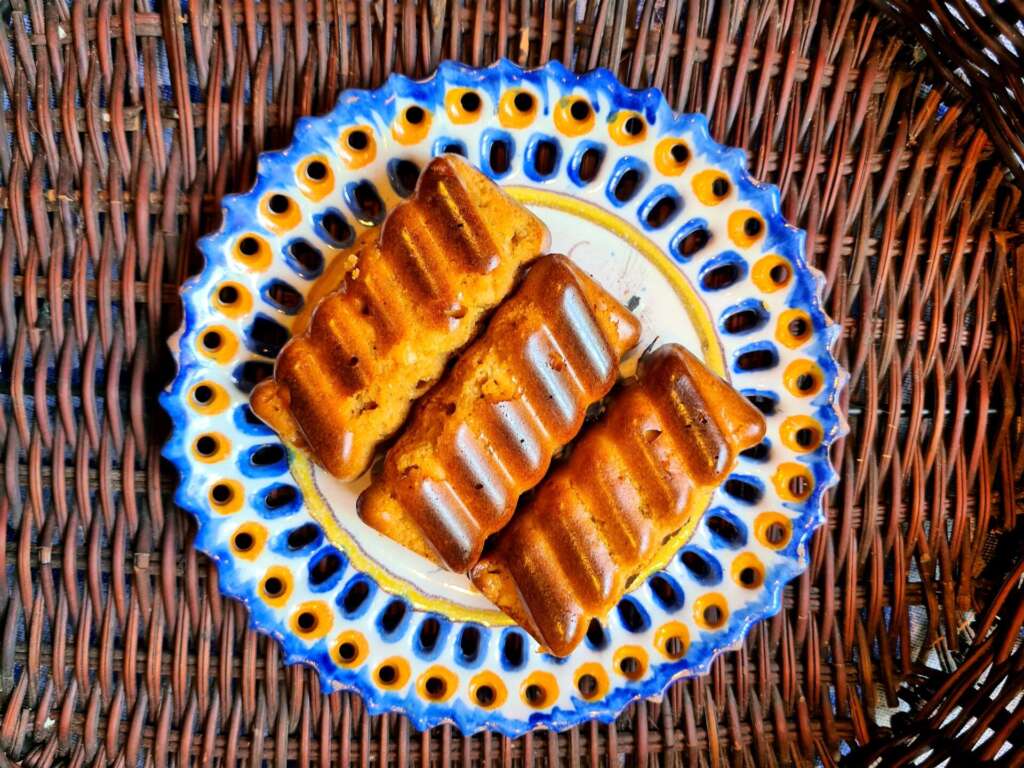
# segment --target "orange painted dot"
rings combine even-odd
[[[746,589],[758,589],[764,584],[764,566],[758,557],[749,551],[741,554],[734,559],[730,570],[735,583]]]
[[[230,402],[226,391],[221,385],[209,380],[204,380],[193,386],[190,391],[189,396],[190,405],[197,412],[206,415],[215,415],[224,411]]]
[[[271,606],[279,607],[285,603],[290,595],[292,588],[292,578],[290,570],[281,566],[272,566],[266,572],[260,583],[259,592],[261,598]]]
[[[810,360],[804,359],[798,359],[788,364],[783,375],[783,380],[788,390],[796,397],[809,397],[815,395],[821,390],[823,383],[823,375],[817,364]]]
[[[451,122],[458,125],[463,125],[472,123],[479,119],[482,114],[484,105],[483,100],[477,91],[465,88],[450,89],[446,96],[446,111]]]
[[[648,654],[642,647],[633,645],[624,645],[617,649],[613,657],[613,666],[616,673],[632,680],[637,680],[642,678],[646,675],[649,663]]]
[[[421,674],[417,680],[417,691],[421,698],[429,701],[438,702],[446,701],[452,697],[458,688],[458,678],[452,671],[441,665],[433,665]]]
[[[409,104],[400,109],[392,125],[392,134],[396,141],[406,146],[416,144],[423,140],[429,133],[432,120],[432,114],[417,104]]]
[[[693,177],[692,186],[695,194],[700,202],[708,206],[716,206],[729,196],[732,186],[728,176],[720,171],[712,169],[699,172]]]
[[[534,93],[523,88],[506,91],[501,97],[498,110],[499,120],[504,127],[516,129],[525,127],[531,124],[535,118],[538,110],[539,99]]]
[[[501,707],[507,699],[507,690],[501,677],[490,671],[484,671],[474,676],[471,680],[469,686],[469,698],[475,704],[485,710],[493,710]]]
[[[252,299],[249,290],[239,282],[233,281],[226,281],[219,284],[213,292],[211,301],[212,305],[224,315],[231,318],[237,318],[245,315],[252,309]]]
[[[198,351],[204,356],[221,363],[227,363],[233,358],[238,348],[238,341],[232,332],[224,326],[209,326],[200,333],[197,343]]]
[[[785,419],[780,427],[780,438],[785,446],[796,453],[808,453],[818,448],[823,438],[823,429],[817,420],[809,416],[803,415],[794,415]]]
[[[224,435],[215,432],[203,433],[194,439],[192,446],[192,452],[195,459],[203,463],[212,464],[222,461],[228,454],[230,450],[230,442]]]
[[[799,309],[789,309],[780,314],[776,329],[776,337],[782,344],[794,350],[806,343],[813,336],[813,327],[811,319],[808,313]]]
[[[307,198],[318,202],[334,190],[334,175],[328,158],[324,155],[314,155],[304,160],[296,169],[296,177],[297,185]]]
[[[579,96],[568,96],[559,100],[554,111],[554,122],[557,129],[564,135],[572,137],[582,135],[591,131],[595,123],[595,111],[593,106],[586,98]]]
[[[702,595],[695,600],[693,610],[694,621],[703,629],[712,631],[720,629],[726,625],[729,615],[728,603],[723,594],[716,592],[710,592]]]
[[[751,272],[752,279],[757,288],[764,293],[771,293],[779,290],[789,285],[792,277],[792,269],[788,261],[777,255],[771,254],[762,258],[755,263]]]
[[[260,213],[266,224],[268,229],[277,234],[285,233],[299,224],[301,217],[301,210],[295,200],[282,192],[273,192],[265,195],[260,202]]]
[[[784,549],[789,543],[792,537],[792,522],[788,517],[777,512],[766,512],[758,515],[754,521],[754,530],[755,536],[760,544],[768,549],[776,551]]]
[[[661,655],[670,660],[677,660],[684,657],[689,646],[689,629],[679,621],[671,621],[658,628],[654,636],[654,645]]]
[[[406,659],[397,656],[384,659],[374,670],[374,679],[379,688],[386,690],[397,690],[402,688],[408,683],[410,676],[410,667]]]
[[[268,534],[266,528],[259,523],[247,522],[237,528],[231,537],[231,550],[236,557],[249,561],[254,561],[260,554],[265,544]]]
[[[659,172],[668,176],[678,176],[685,170],[691,157],[691,152],[688,145],[679,138],[669,137],[660,141],[655,150],[655,165]]]
[[[293,631],[299,636],[307,640],[315,640],[323,637],[330,632],[333,622],[333,615],[327,603],[322,601],[308,601],[301,604],[292,615],[290,623]]]
[[[244,491],[242,486],[238,481],[225,478],[217,481],[211,486],[208,492],[208,497],[212,507],[219,513],[225,515],[233,514],[240,510],[244,501]]]
[[[629,110],[619,110],[612,118],[609,124],[609,133],[612,139],[621,146],[627,146],[639,143],[645,139],[647,134],[647,124],[643,117],[640,113]]]
[[[372,129],[366,125],[356,125],[348,128],[342,132],[339,144],[339,154],[342,161],[349,169],[354,170],[364,167],[375,159],[377,152],[376,138]]]
[[[814,488],[814,480],[809,468],[801,464],[793,462],[784,462],[779,464],[772,478],[778,496],[781,500],[792,502],[802,502],[811,496]]]
[[[272,254],[268,243],[264,238],[252,233],[247,233],[239,237],[234,243],[232,253],[235,260],[252,272],[261,272],[269,268],[272,261]]]
[[[551,673],[542,671],[535,671],[526,678],[520,687],[520,697],[524,704],[535,709],[542,709],[551,707],[558,700],[559,692],[557,680]]]
[[[332,658],[338,666],[345,668],[354,668],[363,664],[368,654],[368,644],[364,634],[354,630],[348,630],[340,634],[333,644],[331,650]]]
[[[609,688],[609,680],[606,670],[601,664],[594,662],[589,662],[580,666],[575,673],[574,680],[576,691],[585,701],[594,701],[602,699],[606,694]]]
[[[728,221],[728,230],[730,238],[738,248],[749,248],[762,239],[765,233],[765,225],[761,216],[755,211],[748,209],[741,209],[730,214]]]

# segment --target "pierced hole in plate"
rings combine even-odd
[[[239,242],[239,251],[242,255],[251,257],[257,255],[260,250],[260,246],[259,242],[255,237],[249,236],[244,236]]]
[[[370,588],[366,582],[362,580],[356,580],[349,585],[342,600],[342,606],[344,611],[348,614],[353,614],[362,606],[368,597],[370,592]]]
[[[639,172],[634,169],[628,169],[617,181],[613,191],[614,195],[619,202],[626,202],[634,197],[641,182],[641,177]]]
[[[279,577],[274,576],[267,578],[264,582],[264,590],[267,595],[271,597],[279,597],[284,593],[285,587],[284,582]]]
[[[707,229],[701,227],[690,232],[679,242],[678,249],[679,253],[684,257],[691,257],[699,252],[706,246],[710,239],[710,234]]]
[[[754,238],[761,234],[764,227],[760,218],[751,216],[746,219],[743,226],[745,234],[749,237]]]
[[[769,348],[753,349],[742,354],[736,359],[736,364],[739,369],[745,371],[754,371],[767,370],[775,366],[778,361],[777,355],[773,349]]]
[[[542,686],[535,684],[531,684],[526,687],[525,694],[527,701],[531,706],[538,707],[543,705],[547,697],[546,691]]]
[[[642,673],[644,667],[638,658],[631,656],[625,656],[620,662],[619,666],[620,670],[626,677],[633,678],[639,677]]]
[[[591,182],[598,174],[603,163],[604,155],[599,149],[592,147],[584,151],[580,158],[579,165],[578,175],[581,181],[585,183]]]
[[[521,112],[528,112],[534,107],[534,99],[533,95],[522,90],[521,92],[517,93],[513,100],[513,103],[516,109]]]
[[[231,285],[224,285],[218,291],[218,301],[223,305],[230,306],[236,303],[239,298],[239,293],[236,287]]]
[[[761,462],[767,461],[770,457],[770,445],[766,442],[762,442],[758,444],[740,452],[740,455],[751,460]]]
[[[760,488],[753,484],[738,478],[728,478],[722,487],[729,495],[738,500],[743,501],[749,504],[755,504],[760,501],[763,496],[763,492]]]
[[[380,623],[383,630],[388,634],[392,633],[400,625],[406,614],[407,609],[403,601],[399,600],[392,600],[387,606],[380,618]]]
[[[280,350],[290,337],[290,333],[283,325],[268,317],[258,315],[248,329],[249,346],[254,351],[267,357],[276,357]]]
[[[306,166],[306,174],[309,179],[315,181],[321,181],[326,178],[328,170],[326,164],[319,160],[315,160]]]
[[[745,542],[745,537],[739,529],[732,522],[725,518],[717,515],[713,515],[708,517],[707,524],[708,528],[718,537],[733,547],[741,545]]]
[[[201,340],[202,346],[209,351],[216,351],[223,345],[223,338],[219,332],[210,330],[204,333]]]
[[[570,113],[574,120],[581,122],[586,120],[590,117],[592,110],[591,105],[584,100],[580,99],[575,101],[574,101],[570,107]]]
[[[216,504],[223,505],[230,503],[234,498],[234,491],[231,486],[224,483],[216,483],[211,490],[211,497]]]
[[[514,631],[506,633],[502,648],[502,655],[507,664],[513,668],[518,668],[525,662],[525,653],[523,636],[519,633]]]
[[[787,530],[783,524],[776,522],[769,525],[764,531],[764,535],[767,542],[776,547],[782,545],[786,540],[788,536]]]
[[[424,620],[420,626],[418,642],[422,650],[428,653],[434,650],[440,635],[440,624],[437,619],[431,617]]]
[[[555,172],[558,155],[558,150],[554,142],[547,140],[542,140],[536,143],[534,154],[534,168],[537,174],[541,176],[548,176]]]
[[[407,122],[413,125],[418,125],[425,119],[425,111],[419,105],[412,105],[407,108],[405,112],[405,118]]]
[[[302,611],[297,618],[296,623],[300,631],[307,633],[315,631],[319,623],[317,616],[313,613],[308,611]]]
[[[666,640],[665,647],[665,653],[670,659],[675,660],[682,658],[685,652],[685,644],[680,637],[673,635]]]
[[[745,395],[748,401],[758,409],[762,414],[770,416],[775,414],[777,406],[777,400],[773,397],[766,395],[753,393]]]
[[[729,193],[731,186],[728,180],[723,177],[716,177],[712,183],[711,189],[714,196],[720,199],[726,197]]]
[[[598,692],[599,684],[597,678],[591,674],[583,674],[579,679],[577,683],[577,687],[581,695],[586,699],[590,699]]]
[[[200,405],[205,405],[212,401],[214,394],[213,389],[208,385],[202,383],[193,390],[193,400]]]
[[[236,383],[241,391],[248,392],[258,383],[270,377],[273,373],[273,364],[268,362],[253,360],[248,360],[236,369],[235,374],[235,379]],[[258,423],[262,424],[263,422],[254,416],[257,420],[252,423]]]
[[[233,540],[235,549],[241,552],[246,552],[252,549],[255,542],[254,537],[248,532],[243,531],[235,534]]]
[[[746,567],[741,570],[739,574],[739,580],[742,585],[746,587],[751,588],[759,586],[760,578],[759,572],[754,567]]]
[[[389,664],[385,664],[380,667],[377,672],[378,680],[385,685],[389,685],[393,683],[397,680],[398,674],[394,666]]]
[[[298,309],[303,303],[303,297],[293,286],[281,281],[275,280],[268,289],[267,295],[271,302],[284,311],[288,312]]]
[[[316,586],[323,584],[340,571],[342,567],[342,560],[338,555],[332,552],[320,557],[311,568],[309,576],[310,583]]]
[[[356,659],[358,655],[358,648],[354,643],[346,641],[339,645],[338,650],[338,656],[343,662],[350,663]]]
[[[420,175],[420,168],[413,162],[407,159],[403,159],[396,162],[394,166],[394,178],[399,188],[398,191],[402,196],[407,197],[413,194]]]
[[[702,284],[705,289],[711,291],[724,289],[736,283],[740,276],[740,270],[739,266],[733,263],[726,263],[711,270],[704,275],[702,279]]]
[[[720,607],[716,605],[712,604],[705,607],[703,611],[703,618],[706,624],[712,628],[717,628],[721,626],[724,621],[724,616]]]
[[[682,563],[695,579],[700,582],[709,582],[715,580],[715,571],[705,558],[696,552],[688,550],[683,552],[681,559]]]
[[[487,707],[492,705],[496,699],[496,691],[489,685],[481,685],[475,689],[475,698],[478,704]]]
[[[491,145],[489,155],[489,163],[492,170],[496,173],[502,174],[509,170],[509,151],[508,142],[501,140],[495,140]]]
[[[786,264],[779,263],[772,267],[768,275],[775,284],[781,286],[786,284],[790,278],[790,269]]]
[[[810,328],[809,324],[805,318],[799,317],[790,321],[787,327],[788,332],[794,339],[801,340],[805,338],[809,332]]]
[[[281,215],[287,212],[291,206],[291,200],[286,196],[277,192],[271,196],[268,203],[268,207],[271,212],[275,214]]]
[[[353,200],[364,216],[374,221],[380,218],[384,214],[385,207],[374,185],[369,181],[364,180],[358,183],[353,189]]]
[[[586,638],[590,646],[596,650],[602,650],[607,646],[608,642],[607,634],[600,622],[596,619],[591,619],[586,634]]]
[[[642,134],[644,130],[644,122],[639,118],[634,116],[627,119],[624,125],[624,129],[626,133],[632,136],[637,136]]]
[[[687,162],[690,156],[689,149],[686,144],[680,142],[673,145],[670,150],[670,153],[674,161],[679,164],[682,164]]]
[[[476,627],[468,626],[463,629],[459,638],[459,646],[461,654],[464,660],[470,663],[474,662],[478,655],[480,648],[480,641],[481,637],[480,632]]]
[[[723,324],[726,331],[732,334],[736,334],[755,329],[760,325],[763,319],[763,315],[754,309],[746,309],[732,314],[727,317]]]
[[[646,220],[648,225],[653,228],[658,228],[662,226],[671,219],[678,209],[678,204],[676,200],[669,195],[660,199],[649,211]]]
[[[256,466],[270,466],[278,463],[284,460],[285,456],[285,452],[283,448],[280,444],[269,444],[262,446],[254,451],[251,455],[250,459],[252,464]],[[268,495],[267,499],[269,504],[270,495]],[[286,488],[290,486],[281,486],[281,488]]]
[[[468,113],[475,113],[481,108],[482,104],[480,96],[476,93],[472,91],[466,91],[460,98],[460,106]]]
[[[354,231],[349,223],[340,214],[335,211],[330,211],[325,213],[321,220],[321,225],[326,233],[335,244],[339,244],[347,242],[354,236]]]
[[[321,252],[308,242],[300,239],[291,243],[288,250],[291,258],[298,266],[300,273],[305,277],[314,277],[322,271],[324,262]],[[321,222],[325,230],[331,235],[331,227],[337,228],[337,222],[329,226],[328,219],[337,219],[342,228],[348,228],[347,224],[337,213],[327,213]]]
[[[466,150],[461,144],[452,142],[443,146],[441,150],[442,153],[453,154],[465,157],[466,155]]]
[[[297,497],[297,492],[293,487],[285,485],[280,485],[275,487],[267,493],[264,500],[267,507],[272,510],[284,507],[294,502]]]
[[[219,446],[219,442],[215,437],[208,435],[203,435],[195,442],[196,450],[202,457],[210,457],[217,453]]]
[[[290,531],[287,537],[287,545],[290,550],[300,550],[316,541],[320,535],[320,530],[318,526],[312,523],[306,523],[301,526]]]
[[[810,448],[816,445],[818,441],[818,436],[815,430],[811,428],[807,427],[797,430],[794,436],[796,443],[803,448]]]
[[[796,388],[802,392],[809,392],[815,389],[817,385],[816,379],[812,374],[804,373],[798,376],[796,380]]]
[[[635,633],[640,632],[646,629],[649,623],[644,615],[633,600],[627,598],[620,601],[617,606],[618,613],[621,621],[628,631]]]
[[[806,477],[802,475],[794,475],[788,482],[788,488],[791,494],[801,500],[805,498],[809,495],[811,488],[810,483]]]
[[[348,144],[351,149],[358,151],[364,150],[369,144],[369,137],[366,132],[360,129],[349,132],[347,140]]]
[[[649,587],[654,594],[659,603],[668,610],[675,610],[681,607],[683,601],[675,586],[662,576],[657,575],[650,579],[648,583]]]
[[[447,692],[448,687],[447,683],[443,678],[436,676],[431,676],[425,682],[424,687],[427,697],[435,700],[443,698]]]

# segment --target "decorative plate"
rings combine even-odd
[[[253,625],[280,640],[288,661],[315,665],[325,690],[356,689],[372,712],[402,711],[421,729],[448,720],[467,733],[490,727],[512,737],[539,725],[560,730],[594,717],[608,722],[636,697],[660,694],[673,679],[706,671],[715,654],[738,643],[752,623],[778,611],[783,584],[806,568],[806,540],[822,521],[822,496],[836,478],[826,449],[845,428],[836,400],[845,379],[830,350],[838,330],[820,308],[821,277],[804,259],[804,233],[787,225],[779,212],[778,190],[749,179],[743,152],[714,143],[702,115],[674,115],[659,91],[630,91],[601,69],[580,78],[555,62],[532,72],[504,61],[484,70],[446,63],[424,83],[393,75],[378,91],[346,91],[331,114],[299,121],[291,147],[261,156],[253,190],[225,198],[223,227],[200,242],[206,268],[182,287],[185,320],[173,341],[180,372],[161,400],[176,425],[164,453],[182,475],[175,501],[199,519],[197,545],[218,563],[222,590],[248,604]],[[365,482],[345,485],[286,448],[247,408],[252,383],[267,374],[313,284],[361,233],[382,223],[385,213],[411,192],[419,169],[442,151],[462,153],[544,220],[552,233],[552,250],[568,254],[637,314],[645,327],[639,350],[654,342],[681,341],[764,411],[769,433],[763,444],[745,455],[703,515],[670,542],[659,561],[568,659],[553,658],[476,592],[465,577],[440,570],[360,523],[354,503]]]

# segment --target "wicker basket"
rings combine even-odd
[[[7,537],[0,577],[0,765],[231,765],[547,763],[731,765],[904,764],[932,751],[926,762],[1024,764],[1024,708],[1012,709],[1024,686],[1024,596],[1021,377],[1024,241],[1020,213],[1021,145],[1021,0],[860,3],[842,0],[624,0],[520,2],[315,0],[309,3],[118,0],[12,0],[0,44],[0,79],[5,107],[0,127],[0,385],[3,480],[0,511]],[[194,240],[218,224],[220,196],[251,184],[256,152],[287,144],[297,116],[327,110],[342,88],[375,86],[393,70],[425,76],[445,57],[484,65],[502,55],[529,66],[554,57],[579,70],[605,65],[631,86],[660,86],[677,109],[707,113],[716,140],[749,149],[753,174],[780,186],[786,216],[807,230],[812,260],[828,275],[827,308],[844,328],[838,355],[853,374],[847,395],[851,433],[833,452],[842,481],[831,497],[829,521],[813,541],[811,570],[788,588],[781,614],[753,629],[743,647],[719,658],[708,676],[675,685],[660,701],[634,704],[614,723],[508,740],[484,734],[466,738],[447,726],[417,734],[401,716],[370,717],[352,694],[321,695],[313,671],[283,666],[276,643],[251,631],[242,607],[219,596],[215,568],[192,547],[193,522],[168,502],[176,478],[158,459],[167,424],[154,399],[174,370],[164,342],[180,321],[176,286],[198,266]]]

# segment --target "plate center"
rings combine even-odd
[[[643,327],[640,343],[622,362],[622,374],[630,376],[642,351],[653,343],[679,342],[701,356],[711,369],[723,374],[723,355],[706,309],[686,277],[656,245],[639,230],[605,209],[571,196],[534,188],[514,187],[507,190],[543,220],[551,232],[551,250],[568,256],[639,317]],[[292,472],[302,488],[307,505],[334,544],[347,553],[355,567],[370,574],[386,590],[401,595],[417,607],[438,612],[455,620],[474,620],[495,626],[513,623],[479,593],[464,575],[451,573],[404,548],[361,522],[356,512],[357,495],[369,484],[368,476],[354,483],[343,483],[296,452],[292,458]],[[690,536],[694,521],[668,542],[653,564],[658,567]]]

